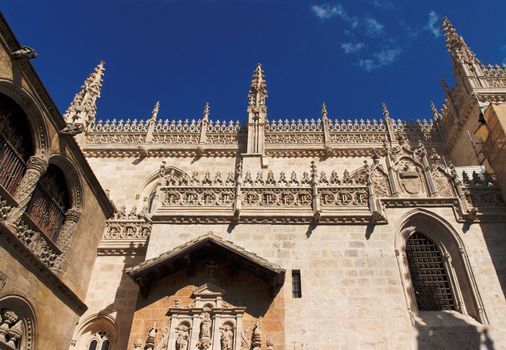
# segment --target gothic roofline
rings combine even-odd
[[[125,270],[128,275],[146,292],[153,281],[169,275],[182,269],[192,269],[193,264],[197,261],[208,257],[209,252],[216,252],[218,256],[222,256],[247,270],[258,277],[271,284],[275,289],[280,286],[284,277],[285,270],[252,252],[245,250],[245,249],[210,232],[210,233],[200,236],[154,258],[147,260]]]
[[[67,125],[56,105],[52,99],[39,76],[29,60],[25,59],[16,60],[17,63],[27,77],[28,81],[36,92],[39,98],[42,99],[42,106],[48,110],[46,114],[56,130],[63,130]],[[114,210],[105,192],[88,163],[83,153],[77,144],[73,137],[64,137],[66,141],[80,165],[80,168],[84,176],[98,200],[98,201],[107,218],[113,214]],[[22,46],[16,38],[12,30],[0,10],[0,37],[4,39],[7,46],[11,53],[22,48]]]

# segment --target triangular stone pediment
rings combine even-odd
[[[195,289],[192,293],[193,297],[200,297],[204,298],[217,297],[222,297],[225,292],[226,291],[222,288],[218,286],[213,283],[209,282]]]

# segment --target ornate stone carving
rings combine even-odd
[[[5,200],[0,196],[0,222],[6,221],[12,209],[12,206],[8,205],[7,201]]]
[[[7,309],[2,309],[0,313],[0,343],[6,344],[10,348],[17,349],[22,340],[23,331],[22,326],[23,321],[19,320],[18,315],[14,311]]]
[[[397,170],[401,185],[405,191],[409,194],[418,194],[422,191],[423,187],[422,180],[420,173],[417,166],[415,166],[413,162],[407,159],[404,159],[398,162],[398,170]]]
[[[29,228],[22,222],[17,226],[18,228],[16,235],[20,242],[22,243],[34,254],[37,259],[50,269],[53,273],[60,273],[63,261],[63,253],[54,248],[52,244],[48,243],[48,238],[42,234]]]
[[[0,271],[0,294],[2,290],[5,287],[7,280],[8,277],[7,276],[4,272]]]
[[[233,326],[227,323],[225,323],[220,329],[220,340],[221,350],[233,350],[234,341],[234,337]]]
[[[261,340],[261,332],[260,323],[257,321],[254,328],[253,327],[253,332],[251,344],[251,349],[254,350],[260,350],[261,348],[262,341]]]
[[[33,59],[37,57],[37,52],[33,49],[27,46],[22,46],[21,48],[13,52],[12,51],[12,56],[17,59]]]
[[[206,311],[201,314],[201,318],[202,320],[200,325],[199,342],[196,346],[201,350],[205,350],[210,348],[211,346],[211,329],[212,323],[209,312]]]
[[[27,163],[27,166],[25,174],[22,179],[14,196],[14,198],[18,204],[18,207],[13,208],[8,218],[9,222],[16,224],[21,220],[21,216],[28,206],[31,196],[39,180],[48,168],[48,162],[43,158],[32,156]]]
[[[80,216],[80,212],[74,209],[69,209],[66,213],[65,220],[60,231],[57,242],[56,243],[58,247],[62,252],[66,252],[70,244],[71,240],[76,228],[79,221]]]
[[[189,342],[189,333],[190,329],[187,325],[181,324],[176,328],[177,336],[175,344],[175,350],[188,350]]]

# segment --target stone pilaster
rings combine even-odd
[[[14,225],[18,224],[23,213],[26,209],[37,184],[42,175],[47,171],[48,165],[47,160],[36,156],[31,156],[27,163],[27,168],[25,174],[20,183],[14,197],[19,206],[13,208],[7,220],[7,222]]]

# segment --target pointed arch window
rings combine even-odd
[[[456,310],[455,301],[449,277],[444,262],[444,258],[439,248],[429,239],[419,232],[415,232],[408,239],[406,243],[406,254],[414,291],[418,309],[422,311],[431,311]]]

